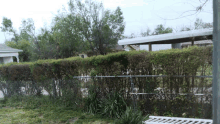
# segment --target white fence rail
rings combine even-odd
[[[201,119],[187,118],[171,117],[155,116],[151,116],[150,115],[149,120],[145,121],[144,124],[213,124],[213,121],[209,119]]]

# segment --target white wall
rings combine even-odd
[[[171,49],[171,47],[172,49],[171,44],[164,44],[154,45],[153,43],[152,47],[152,51],[156,51],[161,50]],[[147,45],[140,45],[140,50],[147,50],[148,51],[149,50],[149,46]]]
[[[0,55],[0,61],[1,63],[1,58],[3,58],[2,62],[5,64],[6,63],[14,62],[13,61],[13,56],[17,57],[16,56],[18,57],[18,53],[14,52],[16,53],[10,52],[12,53],[8,52],[1,52]]]
[[[87,54],[83,54],[79,54],[79,57],[83,57],[81,56],[83,55],[85,59],[86,58],[88,57]]]
[[[8,63],[13,62],[13,57],[11,56],[9,57],[5,57],[3,58],[4,64]]]
[[[0,55],[0,57],[7,57],[14,56],[18,56],[18,53],[11,53],[7,52],[9,53],[5,52],[6,53],[1,52]]]

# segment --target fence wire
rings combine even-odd
[[[47,80],[39,82],[33,81],[0,81],[0,89],[2,92],[2,96],[9,97],[16,95],[26,96],[29,95],[37,95],[42,94],[46,96],[50,96],[52,98],[57,98],[61,99],[63,103],[67,104],[67,100],[74,100],[76,105],[79,99],[88,97],[92,86],[99,88],[97,92],[99,98],[105,98],[112,92],[120,92],[125,100],[127,104],[132,106],[135,111],[137,108],[141,109],[144,114],[149,114],[165,116],[177,116],[181,117],[183,114],[189,117],[197,117],[207,119],[211,119],[212,105],[212,79],[211,81],[212,76],[203,76],[169,75],[119,75],[115,76],[75,76],[71,79],[66,80],[64,79],[55,79]]]

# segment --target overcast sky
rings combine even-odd
[[[197,18],[201,18],[205,22],[213,22],[212,5],[212,0],[211,0],[204,6],[203,11],[198,14],[190,16],[186,16],[194,13],[196,11],[189,11],[191,10],[195,10],[195,7],[201,4],[200,2],[205,0],[97,0],[103,2],[105,8],[113,10],[118,6],[120,6],[123,12],[124,17],[126,22],[125,35],[129,35],[132,33],[139,34],[141,30],[145,30],[148,26],[152,31],[158,24],[163,24],[167,27],[171,27],[178,30],[182,26],[193,25],[196,19]],[[45,25],[49,26],[53,17],[56,15],[58,10],[63,8],[61,6],[67,6],[67,2],[70,0],[1,0],[0,9],[0,23],[2,23],[2,18],[6,17],[11,19],[13,23],[13,27],[14,27],[18,30],[21,24],[22,19],[33,18],[35,25],[36,29],[38,30]],[[0,32],[0,43],[4,43],[5,40],[4,33]],[[182,18],[178,18],[182,15],[187,17]],[[153,50],[155,48],[153,45]]]

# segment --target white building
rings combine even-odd
[[[13,62],[13,57],[16,57],[17,58],[17,62],[19,62],[19,56],[18,52],[23,52],[23,50],[16,49],[9,47],[4,44],[0,44],[0,64],[3,64]]]

